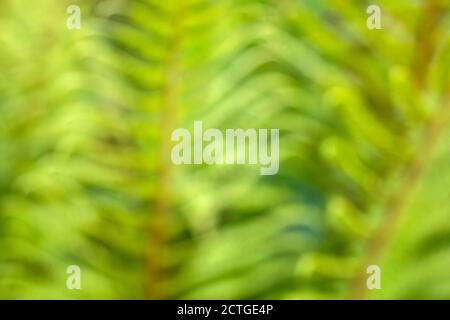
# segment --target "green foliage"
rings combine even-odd
[[[3,115],[0,129],[0,298],[307,298],[450,298],[449,204],[449,93],[450,1],[441,0],[379,0],[384,24],[380,31],[366,28],[368,1],[190,0],[127,0],[77,1],[82,9],[82,30],[70,31],[66,27],[68,1],[41,0],[30,3],[10,0],[0,2],[0,109]],[[215,128],[281,128],[280,171],[276,176],[260,176],[258,169],[250,166],[173,166],[170,161],[171,131],[179,127],[191,128],[195,119]],[[379,264],[382,269],[382,290],[369,292],[365,286],[367,264]],[[82,269],[82,291],[66,290],[66,267],[75,263]]]

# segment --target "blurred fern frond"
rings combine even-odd
[[[377,1],[383,11],[383,30],[367,30],[366,1],[307,1],[109,0],[79,3],[83,10],[83,28],[73,33],[65,28],[65,3],[43,0],[26,10],[20,1],[9,0],[0,3],[0,66],[4,74],[0,79],[0,105],[4,119],[0,125],[0,296],[8,298],[230,298],[450,298],[449,257],[448,164],[449,40],[450,6],[449,1]],[[281,133],[280,172],[275,176],[261,177],[256,167],[246,166],[172,166],[170,133],[179,126],[191,129],[195,119],[212,128],[279,128]],[[83,291],[69,291],[65,289],[66,266],[79,264],[83,271]],[[383,290],[369,293],[365,286],[367,264],[381,265]],[[43,13],[52,8],[52,19]]]

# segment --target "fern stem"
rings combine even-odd
[[[163,299],[169,297],[169,293],[166,288],[165,283],[167,268],[168,247],[170,239],[170,224],[173,199],[172,190],[172,165],[170,157],[171,142],[170,137],[172,132],[175,128],[176,120],[177,107],[179,103],[180,85],[180,56],[182,48],[184,26],[183,23],[186,13],[186,7],[183,1],[179,0],[175,5],[174,12],[172,15],[172,36],[169,41],[165,70],[161,101],[161,109],[160,142],[159,159],[157,171],[157,193],[155,197],[155,202],[154,210],[150,217],[150,226],[149,230],[150,236],[149,250],[146,257],[148,277],[145,285],[146,297],[149,299]]]

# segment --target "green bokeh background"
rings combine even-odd
[[[0,0],[0,299],[15,299],[450,299],[450,282],[450,1],[446,0],[165,0],[32,0]],[[170,160],[170,132],[179,127],[192,128],[194,120],[202,120],[206,128],[280,128],[280,172],[274,176],[260,176],[258,166],[173,166]],[[374,4],[381,8],[382,30],[367,29],[367,6]],[[81,291],[66,288],[67,266],[78,265],[81,269]],[[367,290],[367,265],[380,265],[382,289]],[[81,30],[67,29],[67,9],[72,3],[81,7]]]

